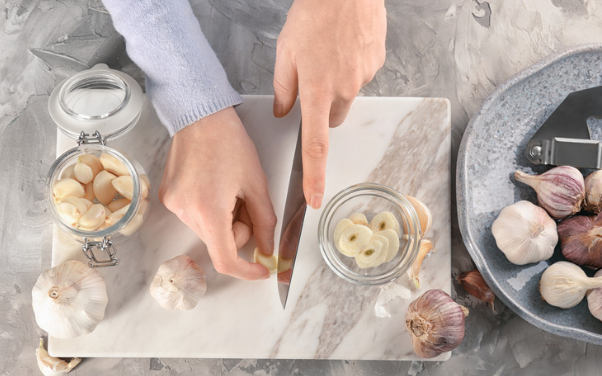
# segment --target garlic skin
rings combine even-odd
[[[569,166],[558,166],[540,175],[530,175],[520,171],[516,171],[515,175],[515,179],[530,186],[536,191],[539,205],[545,209],[553,219],[563,219],[580,211],[585,197],[585,188],[583,176],[576,168]]]
[[[550,305],[565,309],[574,307],[582,301],[585,295],[587,290],[602,287],[602,277],[589,278],[580,267],[569,262],[563,261],[559,261],[548,267],[542,275],[539,286],[540,293],[543,299]]]
[[[427,291],[421,296],[409,305],[405,318],[408,331],[412,336],[412,342],[415,353],[422,358],[431,358],[439,355],[444,352],[450,351],[459,345],[463,341],[465,330],[465,318],[468,314],[468,309],[457,304],[448,294],[441,290],[435,289]]]
[[[92,332],[104,317],[108,299],[105,282],[99,272],[78,261],[69,260],[53,268],[46,270],[40,275],[32,291],[32,304],[37,324],[51,336],[64,339],[77,337]]]
[[[150,289],[151,296],[165,309],[170,309],[189,310],[193,308],[197,305],[198,301],[205,293],[207,288],[204,271],[189,257],[185,255],[180,255],[161,264],[151,284]]]
[[[587,296],[588,308],[591,314],[598,319],[602,321],[602,288],[595,288],[587,291],[586,296]],[[594,276],[594,278],[598,277],[602,277],[602,270],[598,270]]]
[[[596,170],[588,175],[584,180],[585,188],[585,200],[583,209],[591,213],[597,214],[602,211],[602,170]]]
[[[555,221],[549,217],[546,211],[528,201],[522,200],[503,209],[492,225],[492,232],[498,247],[506,256],[509,261],[517,265],[523,265],[549,259],[553,254],[556,245],[558,241],[557,227]]]
[[[39,346],[36,350],[36,357],[38,366],[41,372],[46,376],[53,376],[67,374],[81,362],[81,358],[74,358],[68,363],[65,361],[55,357],[50,356],[47,351],[44,347],[44,343],[43,338],[40,337]]]
[[[583,216],[579,215],[561,221],[558,225],[558,230],[561,246],[561,251],[564,257],[569,261],[577,265],[584,266],[589,266],[597,269],[602,267],[602,215],[594,216]]]

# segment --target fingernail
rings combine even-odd
[[[273,108],[274,115],[277,117],[281,117],[284,111],[284,108],[282,104],[278,102],[275,102]]]
[[[322,203],[323,195],[315,194],[311,196],[309,204],[313,209],[318,209],[320,208]]]

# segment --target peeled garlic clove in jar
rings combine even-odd
[[[103,205],[99,204],[95,204],[79,218],[77,222],[77,227],[82,230],[87,231],[94,231],[98,229],[105,221],[106,217],[106,209]]]
[[[65,361],[55,357],[51,357],[48,353],[44,347],[44,343],[43,338],[40,338],[39,345],[36,351],[36,358],[38,366],[41,372],[46,376],[52,376],[64,374],[67,374],[81,362],[81,358],[74,358],[68,363]]]
[[[255,247],[253,257],[254,262],[259,264],[265,267],[270,273],[275,273],[278,269],[278,258],[274,255],[269,256],[264,254],[260,251],[258,247]]]
[[[134,233],[140,228],[143,223],[144,219],[142,214],[135,214],[131,221],[122,229],[118,232],[126,236],[130,236]]]
[[[126,198],[122,198],[120,199],[115,200],[108,204],[108,207],[111,212],[114,212],[130,204],[132,202]]]
[[[545,209],[553,219],[563,219],[580,211],[585,197],[585,189],[583,175],[576,168],[569,166],[558,166],[540,175],[530,175],[520,171],[516,171],[515,176],[517,180],[530,186],[536,191],[539,205]]]
[[[361,268],[365,268],[376,267],[382,264],[386,258],[387,254],[388,246],[388,239],[378,234],[373,234],[368,242],[360,251],[355,257],[356,264]]]
[[[67,178],[68,178],[74,179],[74,170],[75,164],[72,164],[70,165],[64,169],[60,176],[60,178],[61,180]]]
[[[32,291],[32,304],[37,324],[51,336],[64,339],[77,337],[92,332],[103,318],[108,300],[105,281],[98,271],[79,261],[69,260],[55,267],[45,271],[40,275]]]
[[[112,180],[111,182],[116,191],[125,198],[132,201],[133,193],[133,182],[132,177],[128,175],[123,175],[125,176],[120,176]]]
[[[371,230],[374,232],[385,231],[383,230],[391,229],[395,231],[400,236],[400,228],[399,223],[392,212],[382,212],[375,216],[372,220],[370,224]]]
[[[388,242],[388,245],[386,255],[384,262],[388,262],[392,260],[397,254],[399,249],[400,244],[398,234],[393,230],[389,229],[382,231],[378,232],[377,234],[386,238]]]
[[[405,318],[407,328],[412,338],[412,342],[415,353],[422,358],[432,358],[457,347],[463,341],[465,330],[465,318],[468,314],[468,309],[457,304],[445,291],[435,289],[427,291],[409,305]]]
[[[189,257],[185,255],[180,255],[161,264],[150,286],[150,294],[163,308],[168,309],[190,310],[196,306],[200,298],[205,294],[207,287],[204,271]]]
[[[84,163],[79,159],[75,165],[74,170],[74,178],[80,182],[80,183],[85,184],[90,183],[94,178],[94,173],[91,167]]]
[[[492,225],[492,232],[498,247],[506,256],[509,261],[517,265],[522,265],[547,260],[553,255],[554,249],[558,241],[558,235],[555,221],[550,218],[545,210],[527,201],[523,200],[504,208]]]
[[[602,321],[602,287],[593,289],[587,291],[586,294],[588,304],[588,308],[591,314],[598,319]],[[594,276],[594,278],[602,278],[602,269],[598,270]]]
[[[89,183],[84,185],[84,188],[85,194],[83,198],[84,198],[90,201],[94,201],[95,197],[93,185],[94,184],[93,181]]]
[[[561,221],[558,225],[558,235],[560,239],[562,255],[569,261],[578,265],[598,268],[602,268],[602,215],[594,216],[584,216],[578,215]]]
[[[344,230],[341,235],[339,242],[339,251],[343,254],[347,256],[352,257],[356,256],[365,245],[369,242],[371,237],[373,233],[371,229],[365,226],[361,225],[352,225]]]
[[[67,203],[72,205],[82,214],[84,213],[91,207],[92,203],[84,198],[80,198],[72,196],[67,196],[60,200],[60,203]],[[88,203],[90,203],[90,206],[88,206]]]
[[[129,208],[129,204],[121,208],[110,214],[106,219],[107,224],[112,225],[116,223],[122,218],[123,218],[125,214]]]
[[[70,196],[78,197],[79,198],[84,197],[85,193],[84,188],[77,180],[70,178],[64,178],[54,183],[53,189],[53,195],[54,199],[59,201],[65,197]]]
[[[82,154],[77,160],[87,165],[91,168],[93,173],[93,177],[94,177],[104,169],[99,157],[97,155],[93,154]]]
[[[68,225],[72,226],[76,226],[77,223],[82,214],[82,212],[78,210],[76,206],[66,202],[62,202],[56,205],[56,209],[59,215]]]
[[[103,153],[100,157],[100,161],[106,171],[118,176],[129,175],[130,173],[126,166],[119,160],[111,155]]]
[[[112,180],[116,178],[116,176],[105,170],[103,170],[96,176],[93,182],[93,188],[95,196],[98,201],[104,205],[108,205],[112,201],[115,196],[117,192],[112,184]]]
[[[588,175],[584,180],[585,190],[585,196],[584,205],[583,209],[591,213],[597,214],[602,211],[602,170],[596,170]]]
[[[539,285],[540,293],[543,299],[550,305],[565,309],[574,307],[582,301],[585,295],[587,290],[602,287],[602,277],[589,278],[580,267],[569,262],[563,261],[559,261],[548,267],[542,275]]]
[[[359,212],[351,215],[350,215],[348,219],[355,224],[363,225],[365,226],[369,226],[368,220],[364,214]]]
[[[405,195],[404,197],[410,202],[416,213],[420,224],[422,234],[423,238],[428,232],[432,226],[432,215],[430,209],[421,201],[411,196]]]

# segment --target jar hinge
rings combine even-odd
[[[78,145],[87,144],[99,144],[103,146],[105,146],[106,142],[106,138],[102,137],[102,136],[98,130],[96,130],[93,135],[88,134],[83,131],[82,130],[77,141]]]
[[[112,242],[105,236],[102,241],[96,241],[94,242],[90,241],[86,238],[84,238],[84,243],[82,247],[83,252],[90,261],[88,263],[89,267],[94,268],[99,267],[114,266],[119,263],[119,259],[115,257],[116,252],[116,248]],[[94,249],[98,249],[105,253],[109,256],[109,260],[98,260],[94,253]]]

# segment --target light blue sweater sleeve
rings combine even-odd
[[[125,38],[128,55],[146,74],[146,90],[155,108],[160,119],[167,128],[171,136],[188,125],[201,118],[242,102],[240,95],[231,87],[224,70],[203,34],[198,21],[194,15],[188,0],[102,0],[111,15],[116,29]]]

